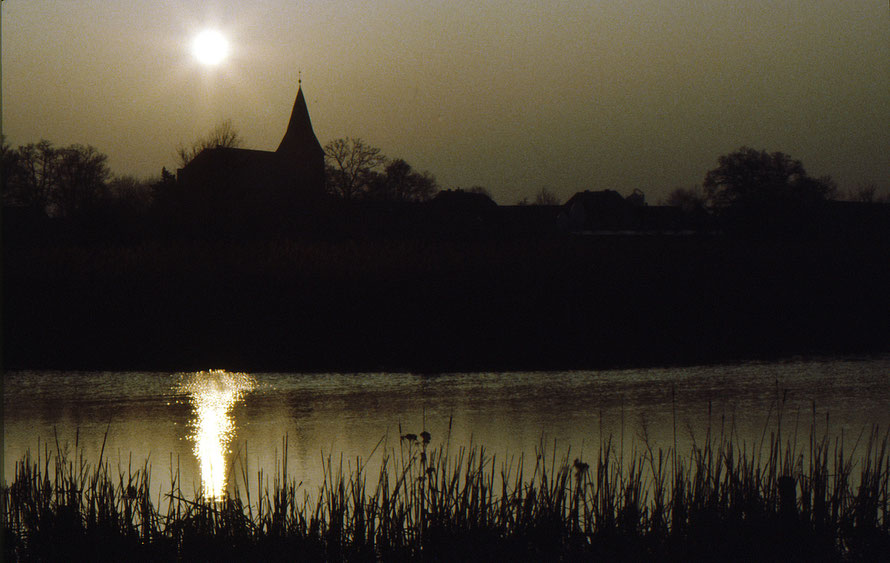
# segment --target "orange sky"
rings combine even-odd
[[[56,144],[87,143],[106,153],[115,174],[158,175],[162,166],[175,167],[175,147],[205,134],[215,123],[230,117],[250,148],[274,150],[283,135],[296,91],[298,68],[303,70],[303,85],[319,141],[353,135],[434,174],[444,187],[485,185],[499,203],[510,204],[546,186],[565,199],[578,190],[612,188],[626,194],[639,187],[653,204],[673,187],[698,185],[720,155],[742,146],[783,151],[802,161],[812,176],[831,174],[844,190],[875,183],[883,193],[890,191],[890,11],[885,1],[656,0],[474,1],[268,1],[7,0],[2,3],[3,131],[12,146],[47,138]],[[217,68],[202,67],[188,51],[192,37],[207,26],[219,29],[231,40],[231,57]]]

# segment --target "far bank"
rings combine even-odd
[[[200,369],[210,365],[231,369],[312,371],[385,369],[426,371],[595,368],[623,365],[664,365],[801,354],[886,351],[890,342],[890,243],[865,239],[757,239],[721,236],[610,236],[477,239],[383,238],[330,240],[158,241],[131,244],[85,243],[4,244],[3,269],[4,363],[6,367],[77,369]]]

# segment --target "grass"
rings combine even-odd
[[[872,427],[855,438],[798,435],[797,423],[787,437],[780,416],[776,429],[754,444],[741,442],[722,427],[711,431],[688,452],[659,448],[644,439],[622,456],[623,440],[603,439],[594,457],[585,459],[539,447],[531,459],[496,460],[479,444],[452,448],[449,440],[435,447],[427,433],[403,435],[400,445],[384,455],[378,475],[367,475],[361,462],[328,457],[323,463],[323,484],[312,494],[287,472],[287,438],[283,440],[282,457],[272,476],[261,469],[253,476],[244,460],[230,480],[230,492],[223,500],[183,494],[179,475],[171,468],[170,492],[151,498],[151,465],[113,467],[101,453],[95,465],[55,444],[19,460],[12,485],[3,490],[4,560],[307,560],[316,561],[417,560],[643,560],[875,560],[890,552],[890,477],[889,434]]]

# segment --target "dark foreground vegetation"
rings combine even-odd
[[[291,239],[240,241],[154,240],[131,244],[67,242],[16,245],[6,240],[3,251],[4,364],[11,368],[204,370],[208,365],[256,371],[555,369],[689,363],[813,353],[884,352],[890,342],[890,241],[857,238],[755,239],[715,235],[683,236],[568,236],[531,238]]]
[[[350,473],[328,459],[321,488],[308,494],[285,469],[271,477],[260,470],[253,479],[245,463],[233,472],[227,497],[219,500],[184,496],[175,469],[171,469],[172,488],[165,495],[151,488],[152,466],[115,468],[100,457],[95,467],[82,458],[67,458],[59,447],[19,461],[12,484],[4,491],[4,560],[84,561],[113,560],[362,561],[385,560],[630,560],[869,561],[883,559],[890,550],[890,462],[887,436],[874,429],[851,439],[819,437],[813,432],[800,443],[795,428],[790,439],[778,429],[757,444],[735,443],[731,431],[710,433],[687,454],[641,442],[622,458],[622,440],[604,439],[595,458],[585,460],[538,451],[533,462],[495,460],[480,447],[451,449],[448,444],[433,448],[428,434],[404,436],[400,448],[384,461],[379,475],[365,475],[358,461]]]
[[[829,178],[810,178],[800,162],[785,155],[745,148],[721,157],[699,191],[676,192],[672,207],[646,206],[642,192],[624,198],[612,191],[580,192],[562,206],[543,196],[540,205],[497,206],[481,189],[438,191],[434,181],[355,139],[328,145],[327,192],[286,201],[260,197],[262,181],[224,189],[228,167],[214,171],[216,180],[196,191],[166,171],[151,185],[124,178],[110,179],[103,154],[79,145],[58,149],[45,142],[4,151],[3,222],[3,361],[10,368],[199,370],[212,366],[251,371],[559,369],[704,362],[815,353],[887,352],[890,342],[890,204],[874,201],[875,187],[862,191],[860,201],[833,201],[837,188]],[[194,158],[213,143],[206,139],[182,158]],[[230,129],[221,129],[216,138],[233,140]]]

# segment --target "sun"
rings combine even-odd
[[[204,30],[195,37],[192,43],[192,53],[197,60],[203,65],[212,66],[218,65],[226,59],[229,53],[229,44],[227,40],[219,31],[213,30]]]

